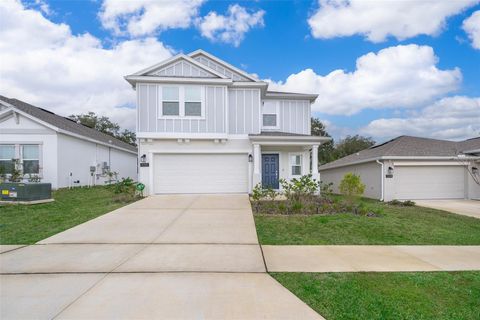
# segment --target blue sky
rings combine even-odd
[[[331,1],[189,1],[189,5],[177,1],[171,14],[164,16],[160,13],[152,19],[147,14],[169,10],[159,2],[160,9],[147,3],[132,9],[132,1],[28,1],[12,4],[14,0],[2,0],[0,15],[16,16],[15,26],[5,24],[2,28],[12,28],[11,34],[33,34],[42,32],[26,52],[14,52],[15,38],[8,43],[0,44],[0,49],[9,50],[11,55],[4,58],[20,68],[22,61],[30,61],[22,78],[7,68],[1,69],[4,95],[39,103],[59,113],[68,113],[88,109],[107,114],[125,126],[129,126],[131,115],[127,109],[133,105],[134,92],[127,92],[122,78],[104,89],[117,94],[111,97],[99,90],[100,82],[133,72],[128,69],[135,56],[122,46],[132,45],[143,53],[137,64],[147,66],[178,52],[188,52],[201,48],[263,79],[271,81],[271,88],[295,91],[319,93],[324,99],[313,106],[314,115],[325,121],[335,138],[357,133],[373,136],[378,142],[399,134],[431,136],[458,140],[480,134],[480,42],[480,2],[467,0],[448,5],[435,1],[399,1],[397,5],[364,4],[337,0],[334,7]],[[49,59],[42,82],[31,79],[37,75],[44,60]],[[115,73],[102,78],[84,68],[91,68],[101,72],[115,67]],[[79,61],[80,68],[63,65],[63,60]],[[366,57],[361,67],[355,65],[360,57]],[[65,81],[58,84],[58,77],[62,78],[65,71]],[[26,35],[21,45],[29,41]],[[332,73],[336,70],[343,70],[340,74]]]

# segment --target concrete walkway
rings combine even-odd
[[[431,208],[448,211],[454,213],[468,216],[478,218],[480,219],[480,200],[415,200],[416,205]]]
[[[332,246],[262,246],[268,272],[387,272],[430,271],[449,271],[480,270],[480,246],[341,246],[336,245]]]
[[[261,250],[258,241],[249,201],[246,195],[174,195],[150,197],[43,240],[36,245],[19,248],[5,248],[6,252],[0,255],[0,319],[23,319],[27,318],[46,319],[226,319],[324,319],[267,274]]]

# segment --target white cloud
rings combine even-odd
[[[422,1],[403,1],[399,0],[391,1],[340,0],[318,0],[319,8],[308,20],[312,34],[316,38],[325,39],[344,36],[363,35],[371,42],[381,42],[392,36],[400,40],[422,35],[437,35],[445,26],[446,19],[479,2],[478,0],[444,0]]]
[[[202,35],[212,41],[215,41],[234,44],[234,46],[238,46],[244,38],[245,34],[251,29],[255,27],[262,27],[264,23],[263,17],[266,11],[260,10],[253,12],[249,12],[243,7],[237,4],[228,6],[227,15],[222,15],[212,11],[208,13],[205,17],[198,19],[197,24]]]
[[[470,17],[465,20],[464,21],[462,26],[465,31],[468,35],[472,42],[472,47],[477,48],[475,49],[480,49],[480,10],[478,10],[473,13]]]
[[[104,47],[100,40],[89,34],[73,35],[68,25],[54,23],[45,18],[39,11],[25,8],[19,1],[3,0],[0,4],[0,73],[0,93],[8,97],[15,98],[49,109],[54,112],[65,116],[89,111],[108,116],[125,127],[134,128],[135,118],[135,93],[123,78],[124,75],[137,71],[171,56],[172,50],[153,38],[121,42],[110,48]]]
[[[118,35],[128,34],[131,36],[140,36],[151,35],[158,31],[174,28],[187,28],[191,25],[193,20],[198,14],[198,9],[205,0],[185,0],[165,1],[143,0],[128,1],[114,0],[104,0],[99,16],[103,26]]]
[[[405,118],[389,118],[378,119],[371,122],[365,127],[360,130],[363,134],[371,135],[377,138],[390,138],[401,135],[409,135],[458,140],[474,137],[480,135],[480,98],[474,98],[462,96],[455,96],[442,99]]]
[[[316,93],[320,95],[313,106],[313,111],[342,115],[351,115],[368,108],[378,109],[389,108],[414,108],[432,101],[437,98],[455,90],[462,80],[462,75],[459,69],[441,70],[436,67],[438,60],[431,47],[412,45],[385,48],[377,53],[371,52],[358,58],[356,62],[356,70],[349,72],[342,70],[336,70],[324,76],[316,74],[312,69],[306,69],[296,74],[290,75],[285,82],[271,82],[270,88],[295,92]]]

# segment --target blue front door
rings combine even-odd
[[[262,188],[268,188],[270,187],[274,189],[279,189],[279,154],[262,154]]]

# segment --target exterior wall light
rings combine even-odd
[[[146,163],[146,156],[144,153],[140,158],[140,162],[142,163]]]
[[[387,174],[389,175],[393,175],[394,170],[393,167],[389,166],[387,170]]]
[[[249,163],[253,162],[253,158],[252,154],[249,154],[248,157],[248,162],[251,162]]]

